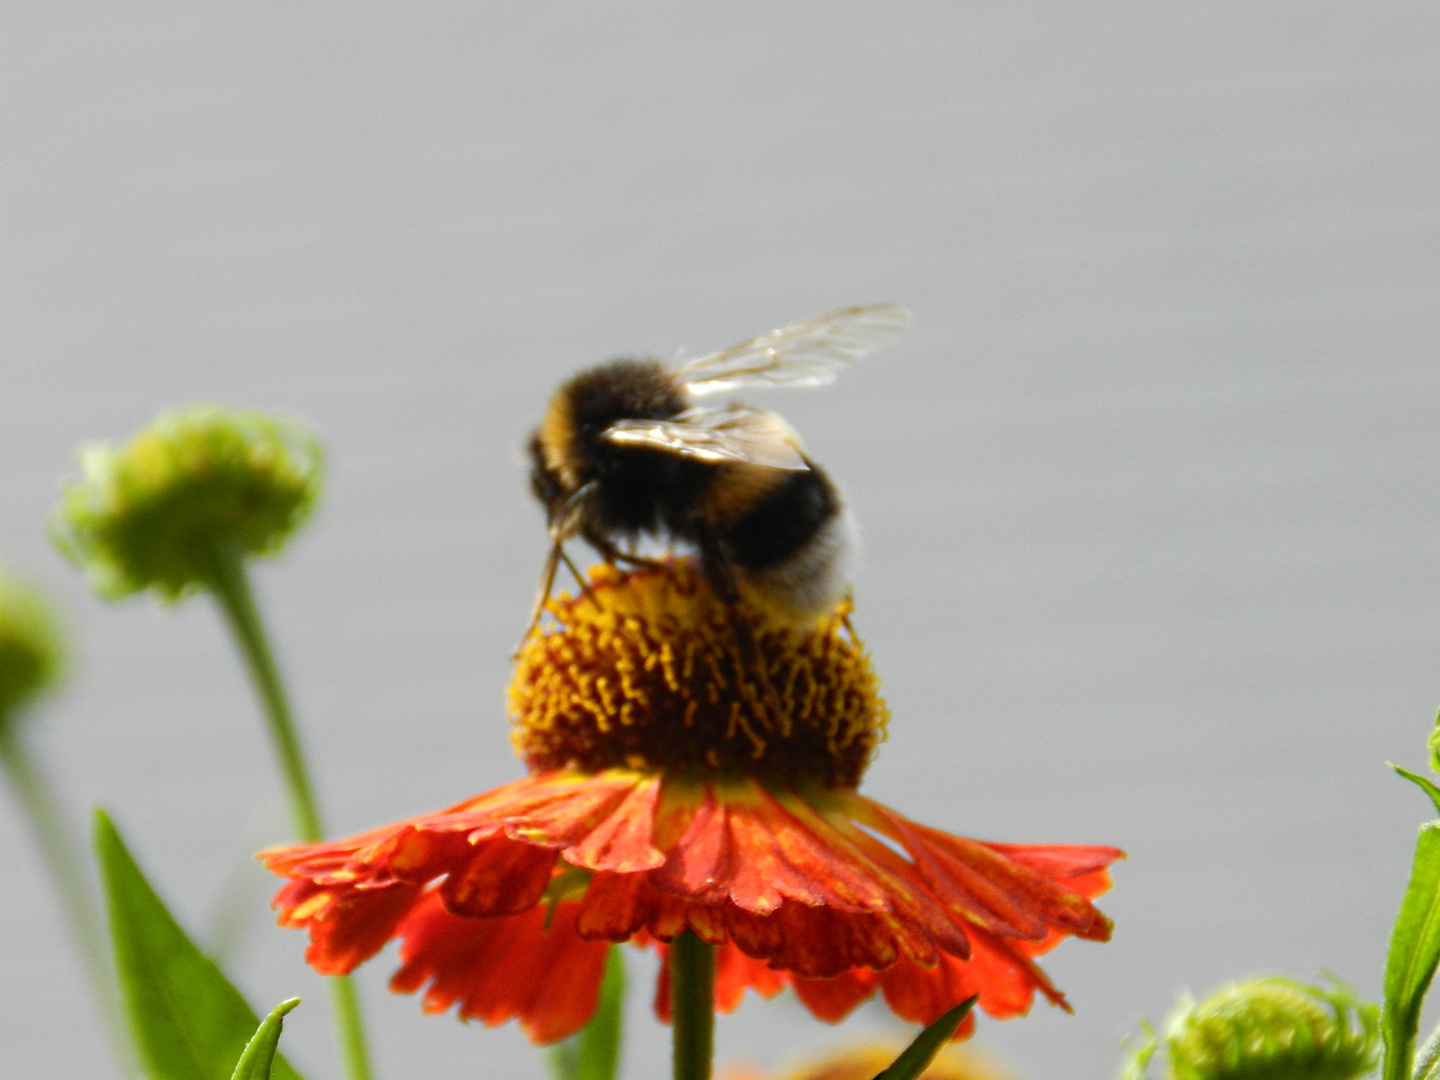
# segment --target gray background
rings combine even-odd
[[[784,411],[847,492],[866,539],[857,618],[882,673],[895,722],[866,790],[919,820],[992,840],[1119,843],[1131,853],[1105,906],[1118,923],[1112,944],[1067,943],[1046,965],[1076,1006],[980,1030],[1032,1080],[1112,1075],[1120,1036],[1175,994],[1262,969],[1304,976],[1325,965],[1376,996],[1384,944],[1425,802],[1383,767],[1387,758],[1418,766],[1440,688],[1437,380],[1440,73],[1435,5],[1319,3],[500,5],[356,3],[8,4],[0,14],[3,271],[0,328],[0,555],[56,589],[70,615],[82,662],[35,732],[76,807],[107,804],[186,923],[204,934],[228,894],[248,912],[237,977],[259,1006],[301,993],[285,1042],[312,1077],[337,1076],[322,988],[300,962],[301,936],[271,928],[250,850],[283,834],[282,805],[247,686],[208,603],[102,605],[46,545],[41,526],[78,441],[126,437],[162,406],[201,398],[302,414],[325,436],[333,468],[319,519],[258,582],[296,691],[333,830],[352,831],[439,806],[515,777],[502,708],[508,653],[524,617],[544,546],[516,449],[561,376],[618,351],[706,350],[845,303],[893,299],[915,309],[913,332],[829,390],[761,400]],[[0,798],[0,1041],[7,1076],[108,1075],[110,1064],[23,821]],[[538,1074],[519,1033],[463,1026],[384,991],[391,956],[362,972],[381,1078]],[[792,1003],[750,1004],[720,1028],[721,1057],[773,1062],[834,1037]],[[627,1076],[663,1076],[667,1042],[648,1014],[649,966],[639,962]],[[889,1030],[874,1008],[847,1029]]]

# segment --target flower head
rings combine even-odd
[[[531,639],[519,656],[510,694],[514,749],[534,772],[569,767],[592,773],[614,767],[685,776],[751,778],[775,787],[855,788],[885,734],[888,714],[866,652],[847,632],[848,602],[813,624],[798,627],[755,605],[735,609],[718,601],[700,574],[685,562],[625,577],[609,566],[597,567],[587,595],[556,607],[560,624],[553,632]],[[737,633],[736,618],[745,619],[745,630]]]
[[[39,590],[17,575],[0,569],[0,734],[5,731],[14,715],[56,682],[63,668],[65,655],[64,640],[51,604]]]
[[[1169,1060],[1168,1076],[1173,1080],[1353,1080],[1372,1071],[1379,1053],[1379,1007],[1360,1003],[1348,987],[1337,980],[1329,990],[1278,977],[1262,977],[1225,986],[1200,1003],[1185,997],[1167,1023],[1162,1043]],[[1138,1080],[1161,1045],[1152,1037],[1136,1051],[1125,1075]]]
[[[215,571],[215,548],[228,546],[243,555],[274,555],[311,512],[320,489],[322,454],[316,438],[295,422],[203,403],[165,412],[121,447],[92,446],[81,449],[82,478],[66,486],[52,520],[52,534],[63,554],[86,570],[96,592],[114,598],[151,588],[170,601],[209,583]]]
[[[608,941],[655,947],[667,959],[656,1006],[667,1013],[668,943],[687,929],[717,948],[716,1005],[733,1009],[748,988],[770,997],[787,986],[819,1017],[835,1021],[878,990],[903,1018],[927,1024],[973,993],[991,1016],[1025,1013],[1036,991],[1063,1007],[1064,1000],[1032,959],[1068,936],[1105,940],[1111,924],[1089,901],[1108,887],[1107,865],[1122,854],[1114,848],[991,844],[926,828],[859,794],[857,786],[888,719],[866,652],[849,631],[846,607],[801,628],[773,620],[760,608],[722,604],[688,562],[676,562],[623,575],[605,566],[594,573],[586,596],[551,602],[557,626],[525,644],[510,693],[515,743],[531,775],[452,807],[341,841],[264,852],[268,867],[290,881],[275,898],[282,924],[310,930],[309,962],[325,974],[348,972],[394,937],[402,939],[395,990],[425,990],[425,1007],[492,1022],[518,1017],[538,1041],[560,1038],[581,1026],[593,1010]]]

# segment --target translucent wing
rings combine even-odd
[[[605,431],[604,438],[617,445],[653,448],[690,459],[712,463],[746,463],[793,471],[803,471],[809,468],[797,447],[793,430],[776,414],[742,407],[721,410],[691,409],[670,420],[632,419],[618,421]]]
[[[703,395],[746,386],[819,386],[834,381],[839,368],[857,360],[900,335],[910,325],[910,312],[894,304],[857,305],[778,328],[751,340],[683,364],[674,373],[692,395]]]

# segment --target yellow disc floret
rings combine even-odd
[[[867,653],[848,628],[849,601],[817,620],[797,625],[750,603],[726,604],[715,595],[700,572],[684,560],[624,573],[606,565],[593,569],[587,594],[550,601],[548,609],[558,625],[531,638],[522,648],[509,694],[516,750],[534,770],[572,766],[591,771],[617,766],[687,773],[738,774],[788,786],[816,782],[832,787],[855,787],[884,734],[888,715]]]

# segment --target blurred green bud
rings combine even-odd
[[[1160,1044],[1147,1026],[1147,1042],[1138,1048],[1123,1075],[1128,1080],[1140,1080],[1150,1059],[1162,1048],[1168,1054],[1168,1080],[1353,1080],[1370,1072],[1378,1062],[1379,1044],[1379,1006],[1360,1003],[1348,986],[1334,979],[1331,989],[1310,986],[1280,977],[1260,977],[1224,987],[1200,1003],[1185,997],[1169,1020]]]
[[[242,556],[275,555],[312,511],[321,486],[322,450],[312,433],[296,422],[204,403],[165,412],[123,446],[90,446],[80,449],[81,479],[65,486],[51,521],[52,538],[65,556],[85,570],[95,591],[113,599],[152,587],[168,601],[208,584],[214,578],[216,550],[230,548]]]
[[[4,732],[19,709],[57,683],[65,662],[64,640],[52,605],[38,589],[16,575],[0,569],[0,733]]]

